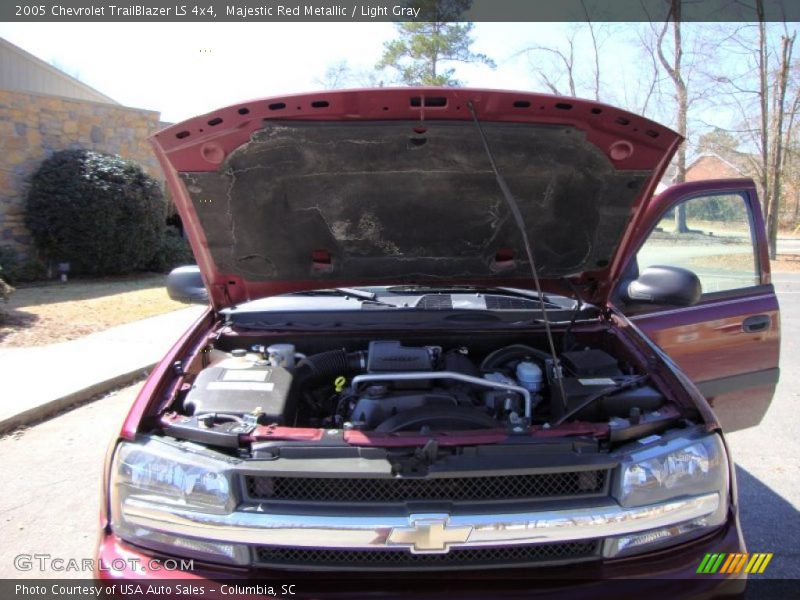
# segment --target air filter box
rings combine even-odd
[[[656,389],[649,385],[643,385],[631,388],[600,398],[575,415],[576,420],[595,421],[604,421],[611,417],[628,417],[632,408],[637,407],[643,412],[649,412],[659,409],[665,402],[663,395]],[[614,389],[613,380],[565,377],[562,381],[567,400],[566,403],[558,400],[560,395],[556,389],[554,401],[552,408],[554,416],[558,417],[579,407],[591,396],[607,389]]]
[[[434,358],[442,349],[434,346],[420,347],[403,347],[399,341],[371,341],[369,345],[367,369],[369,373],[385,373],[408,371],[432,371],[434,366]]]
[[[616,377],[622,375],[617,360],[613,357],[600,349],[587,349],[581,351],[565,352],[561,354],[561,363],[568,371],[576,377],[582,378],[591,377]]]

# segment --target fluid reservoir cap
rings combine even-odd
[[[541,390],[543,383],[543,373],[540,367],[536,363],[528,361],[522,361],[517,365],[516,372],[516,376],[520,386],[531,392],[537,392]]]
[[[247,353],[246,349],[238,348],[231,351],[231,356],[239,358],[240,357],[245,357]]]
[[[515,385],[518,383],[516,381],[500,372],[494,372],[492,373],[486,373],[483,378],[490,381],[511,385]]]

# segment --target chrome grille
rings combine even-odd
[[[607,470],[590,470],[552,473],[478,477],[424,478],[346,478],[245,476],[245,489],[250,499],[259,500],[353,503],[423,501],[496,501],[559,497],[582,497],[598,495],[605,491]]]
[[[401,568],[417,569],[434,568],[479,567],[485,568],[571,561],[597,557],[600,544],[598,540],[575,542],[483,548],[455,548],[444,554],[413,554],[407,550],[366,550],[310,549],[257,546],[254,550],[254,560],[261,566],[285,567],[352,568],[396,569]]]

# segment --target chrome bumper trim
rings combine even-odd
[[[335,516],[272,514],[253,507],[227,514],[200,513],[152,503],[140,499],[128,498],[122,508],[122,515],[128,523],[172,535],[224,542],[295,547],[373,549],[405,547],[418,552],[446,552],[451,548],[562,542],[632,534],[692,520],[713,513],[720,505],[720,494],[713,493],[640,507],[623,508],[615,503],[586,508],[518,513],[475,515],[422,514],[390,516]]]

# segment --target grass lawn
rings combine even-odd
[[[794,254],[778,254],[776,260],[771,262],[771,268],[772,272],[800,272],[800,255]]]
[[[58,282],[51,282],[20,287],[12,294],[7,304],[0,308],[0,347],[16,347],[42,345],[74,339],[115,326],[182,308],[187,305],[171,301],[165,291],[166,274],[141,274],[136,276],[99,279],[74,279],[65,284]]]

